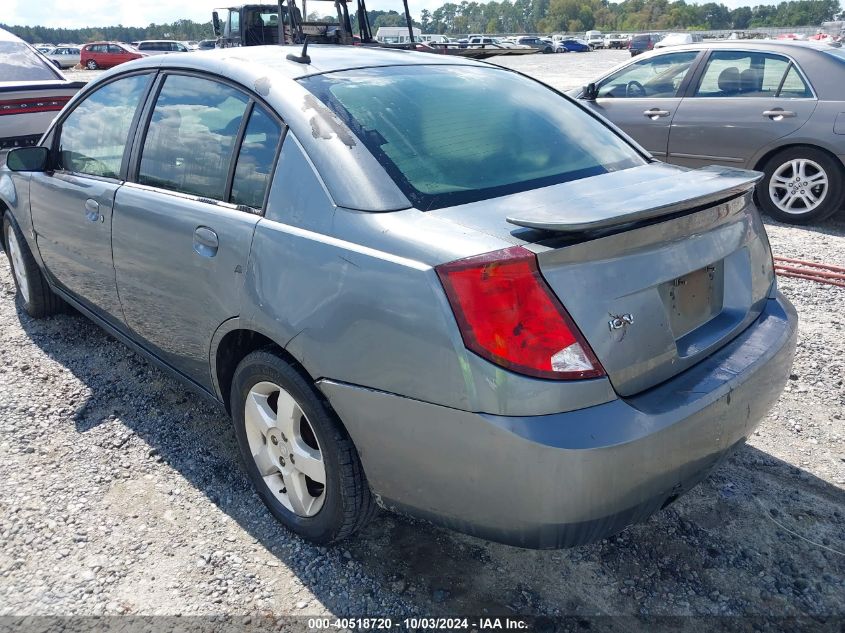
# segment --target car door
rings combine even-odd
[[[213,334],[221,323],[239,314],[241,287],[255,225],[258,221],[283,128],[280,122],[242,91],[222,82],[174,72],[165,76],[132,161],[136,178],[117,192],[113,233],[114,268],[126,322],[140,343],[200,385],[210,388],[209,351]]]
[[[818,102],[799,68],[785,55],[756,51],[730,50],[712,50],[699,77],[690,87],[690,95],[683,99],[672,122],[668,161],[692,167],[699,167],[715,163],[743,167],[754,167],[748,163],[760,149],[797,130],[807,122],[815,109]]]
[[[32,174],[30,189],[31,211],[37,246],[47,271],[59,285],[114,324],[122,324],[122,314],[117,296],[111,246],[112,212],[115,193],[122,184],[129,134],[151,81],[152,73],[140,73],[115,79],[85,96],[60,122],[53,133],[53,171]]]
[[[597,99],[587,102],[591,108],[620,127],[654,156],[660,159],[666,159],[671,121],[681,100],[680,95],[701,51],[676,51],[634,61],[601,81],[597,85]]]
[[[120,46],[113,44],[108,44],[108,52],[110,59],[110,65],[114,66],[131,60],[135,58],[133,54]]]

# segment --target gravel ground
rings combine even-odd
[[[801,312],[800,339],[792,378],[781,400],[749,442],[697,488],[647,521],[597,544],[564,551],[528,551],[489,543],[383,513],[357,538],[331,549],[312,547],[279,527],[257,499],[240,467],[231,425],[222,410],[189,392],[79,315],[69,314],[34,322],[15,306],[13,282],[4,256],[0,265],[0,553],[0,615],[192,614],[425,615],[678,615],[845,616],[845,450],[843,369],[845,290],[788,278],[780,285]],[[841,217],[824,225],[798,228],[768,222],[775,253],[845,266],[845,223]],[[617,64],[618,52],[508,60],[528,65],[542,63],[560,88],[580,83],[581,62]]]

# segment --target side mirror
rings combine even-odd
[[[212,12],[213,31],[216,37],[221,37],[221,25],[219,15],[217,11]]]
[[[6,162],[8,169],[15,172],[41,172],[46,171],[49,157],[49,149],[45,147],[36,146],[34,147],[25,147],[13,149],[8,152]]]
[[[598,95],[598,91],[597,87],[595,83],[590,83],[583,87],[582,92],[581,98],[588,101],[595,101]]]

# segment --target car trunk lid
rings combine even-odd
[[[447,213],[454,221],[503,236],[503,217],[513,226],[507,238],[519,241],[536,253],[541,274],[566,308],[605,369],[617,393],[623,396],[633,395],[671,378],[729,342],[758,317],[771,290],[773,274],[769,244],[751,195],[758,173],[726,168],[691,171],[661,164],[653,164],[487,202],[488,222],[478,213]]]

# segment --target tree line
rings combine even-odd
[[[24,26],[0,24],[0,28],[6,29],[29,43],[59,44],[64,43],[85,43],[95,41],[115,41],[128,42],[151,39],[198,40],[215,38],[210,20],[206,23],[199,23],[189,20],[178,20],[172,23],[158,24],[152,23],[145,27],[129,27],[121,25],[102,27],[89,27],[73,29],[38,26]]]
[[[745,29],[759,27],[782,27],[816,25],[835,19],[841,12],[839,0],[792,0],[773,5],[746,6],[732,9],[721,3],[692,4],[682,0],[625,0],[617,4],[606,0],[503,0],[499,2],[494,0],[488,3],[471,2],[447,3],[433,11],[422,10],[420,26],[425,33],[548,33],[561,31],[576,32],[594,29],[605,31],[697,30]]]
[[[745,6],[732,9],[721,3],[692,4],[684,0],[626,0],[616,3],[605,0],[506,0],[483,3],[464,1],[459,4],[448,2],[433,11],[423,10],[414,24],[425,33],[455,34],[478,33],[523,33],[578,32],[592,29],[629,32],[657,30],[708,30],[817,25],[843,16],[839,0],[790,0],[774,5]],[[187,19],[164,24],[150,24],[145,27],[91,27],[76,29],[60,29],[38,26],[1,26],[31,43],[87,42],[100,40],[131,41],[154,39],[200,40],[214,37],[211,22],[199,23]],[[369,22],[375,32],[379,26],[406,26],[404,11],[368,11]],[[312,12],[307,18],[334,21],[329,17],[321,18]],[[357,17],[353,15],[353,25],[357,32]]]

